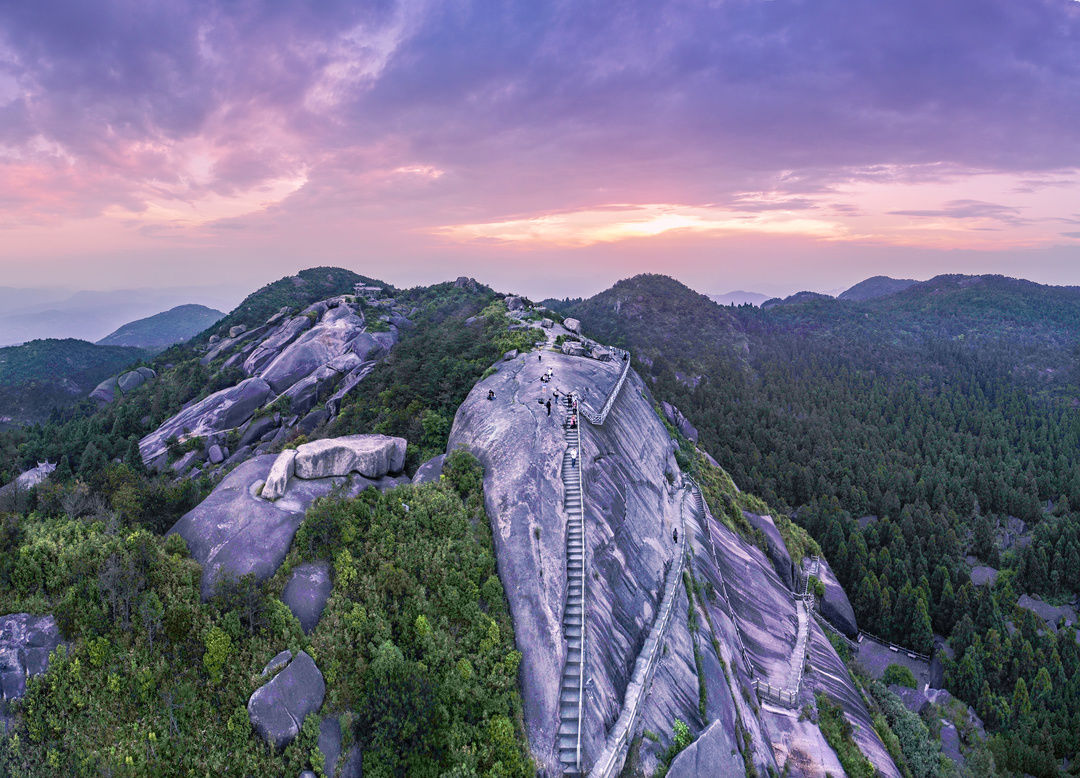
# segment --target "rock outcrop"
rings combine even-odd
[[[319,710],[325,694],[325,683],[322,675],[312,658],[302,650],[286,667],[251,695],[247,707],[252,725],[262,737],[276,748],[282,748],[297,736],[306,716]]]
[[[708,726],[694,742],[677,756],[673,761],[667,774],[671,778],[697,778],[701,776],[735,776],[744,774],[745,768],[738,747],[734,728],[728,728],[723,721],[717,720]]]
[[[664,401],[661,405],[665,418],[684,436],[693,443],[697,444],[699,436],[698,432],[681,411],[675,406]]]
[[[182,441],[195,436],[205,436],[235,428],[247,421],[272,396],[271,386],[262,378],[254,377],[245,380],[232,387],[221,390],[185,408],[139,442],[140,452],[147,466],[155,465],[160,466],[167,455],[168,441],[172,439]]]
[[[282,595],[282,601],[298,619],[305,633],[310,633],[317,625],[332,589],[329,564],[325,562],[317,562],[300,565],[293,569]]]
[[[203,567],[202,590],[204,598],[210,597],[219,575],[239,577],[252,572],[259,581],[269,578],[280,566],[309,505],[316,499],[340,487],[345,495],[355,496],[368,487],[386,489],[409,480],[405,478],[368,479],[358,475],[307,480],[291,479],[284,494],[274,501],[263,499],[260,492],[278,456],[262,455],[245,461],[225,477],[205,500],[178,520],[168,533],[182,535],[192,555]]]
[[[105,403],[111,403],[119,396],[133,391],[152,379],[156,377],[156,373],[151,367],[144,366],[106,379],[91,391],[89,396]]]
[[[36,616],[28,613],[16,613],[0,616],[0,700],[12,700],[21,698],[25,693],[27,679],[45,672],[48,668],[50,654],[63,643],[58,626],[53,615]]]
[[[398,341],[398,325],[411,326],[403,311],[387,300],[375,300],[369,304],[382,306],[386,311],[377,333],[368,331],[367,322],[350,297],[340,296],[317,302],[291,318],[280,311],[264,325],[250,330],[232,327],[229,337],[210,345],[201,362],[211,366],[224,359],[223,368],[241,368],[248,378],[185,407],[140,441],[140,450],[146,466],[162,471],[168,464],[168,440],[182,442],[197,436],[212,438],[220,445],[229,431],[240,430],[239,448],[249,445],[261,452],[291,435],[308,434],[338,412],[342,399],[362,381]],[[303,417],[300,427],[292,426]]]

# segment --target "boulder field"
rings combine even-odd
[[[634,666],[661,607],[667,567],[688,548],[687,572],[716,595],[695,598],[697,633],[688,626],[689,599],[684,586],[676,586],[671,620],[633,734],[649,729],[662,735],[661,745],[642,738],[638,766],[648,774],[655,770],[677,717],[702,737],[671,774],[715,776],[731,765],[741,773],[744,755],[760,772],[810,776],[843,773],[815,724],[798,720],[798,711],[758,703],[750,675],[789,679],[802,659],[794,657],[800,623],[791,590],[776,568],[793,578],[791,564],[781,565],[710,516],[699,516],[687,506],[690,493],[673,455],[674,448],[644,383],[632,370],[603,427],[582,423],[580,456],[585,508],[586,633],[584,714],[581,735],[583,769],[592,770],[624,705]],[[522,660],[520,675],[526,733],[542,775],[562,774],[557,752],[561,674],[567,654],[561,618],[566,600],[566,531],[561,474],[565,446],[561,408],[548,417],[545,401],[556,391],[581,391],[586,405],[599,411],[618,377],[622,364],[545,350],[497,363],[495,373],[477,384],[456,414],[447,451],[464,446],[483,463],[485,503],[491,521],[499,572],[506,590]],[[799,708],[820,688],[840,703],[859,730],[858,741],[883,776],[900,775],[868,722],[870,717],[834,651],[811,618],[806,656],[811,665],[801,685]],[[700,689],[705,688],[705,721],[699,713]],[[550,383],[539,380],[550,367],[555,375]],[[749,668],[740,647],[740,636],[745,638]],[[731,602],[719,595],[726,580]],[[739,724],[750,736],[744,742],[737,735]],[[676,526],[681,537],[677,546],[671,536]]]
[[[300,456],[299,450],[287,450],[279,455],[260,455],[241,463],[221,481],[204,501],[179,519],[169,532],[183,537],[193,558],[203,566],[201,587],[204,598],[211,596],[216,579],[222,574],[239,577],[252,572],[259,581],[272,577],[284,559],[308,508],[313,501],[340,488],[344,495],[354,496],[370,487],[385,489],[410,481],[407,476],[390,474],[392,465],[401,471],[405,439],[374,435],[332,439],[318,443],[338,442],[337,447],[356,447],[365,452],[381,449],[383,468],[367,468],[368,476],[351,471],[355,461],[337,457],[333,446],[319,447],[338,467],[323,467],[320,471],[334,474],[309,479],[298,477],[277,478],[283,461],[291,462]],[[276,479],[271,499],[267,499],[266,486],[273,473]]]
[[[392,305],[384,312],[368,310],[368,316],[379,316],[380,331],[371,332],[364,311],[348,295],[317,302],[294,316],[283,316],[280,311],[258,328],[237,330],[209,345],[202,360],[205,365],[224,359],[223,366],[240,370],[246,377],[237,383],[188,404],[138,443],[144,464],[160,471],[169,464],[168,442],[201,438],[204,446],[180,468],[173,467],[180,475],[210,459],[210,449],[216,445],[222,457],[213,466],[229,458],[223,453],[227,433],[238,434],[239,447],[250,445],[260,454],[291,431],[309,433],[337,412],[342,398],[362,381],[398,341],[398,324],[412,326]],[[122,376],[115,383],[123,387]]]

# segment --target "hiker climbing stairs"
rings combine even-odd
[[[570,425],[574,410],[569,407],[564,425],[564,433],[566,444],[562,466],[562,477],[564,488],[564,509],[567,519],[567,543],[566,556],[567,596],[563,619],[563,631],[567,646],[567,652],[560,690],[560,723],[558,733],[559,758],[565,774],[579,774],[581,770],[581,720],[583,704],[583,680],[585,637],[585,596],[583,499],[580,454],[580,424]]]

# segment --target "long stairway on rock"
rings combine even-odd
[[[581,775],[581,720],[583,704],[583,660],[585,645],[584,538],[583,502],[580,454],[580,424],[571,429],[569,422],[572,413],[568,411],[564,429],[566,445],[562,466],[562,476],[564,488],[564,509],[567,519],[567,597],[563,620],[563,631],[567,644],[567,654],[560,691],[560,724],[558,734],[559,758],[566,775]],[[572,456],[571,451],[576,452],[576,461]]]

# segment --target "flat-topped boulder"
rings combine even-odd
[[[317,711],[321,707],[325,694],[325,683],[322,675],[312,658],[302,650],[285,668],[253,693],[249,699],[247,707],[252,725],[262,737],[276,748],[282,748],[297,736],[306,716]]]
[[[299,620],[305,633],[310,633],[317,625],[332,589],[329,564],[324,561],[299,565],[293,569],[282,595],[282,601]]]
[[[63,643],[55,617],[51,615],[33,615],[26,612],[0,616],[0,699],[6,700],[19,699],[25,694],[27,678],[41,674],[47,670],[50,654]]]
[[[376,434],[349,436],[312,441],[298,447],[294,464],[296,477],[303,479],[308,479],[347,475],[354,472],[369,478],[377,478],[403,470],[407,443],[405,439]]]

